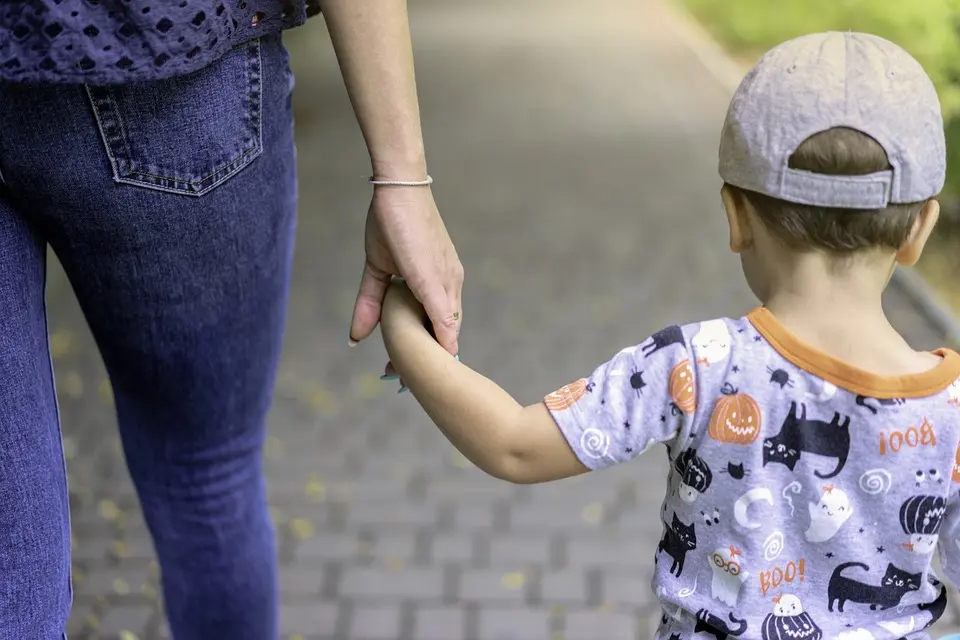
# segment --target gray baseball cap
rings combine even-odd
[[[851,32],[826,32],[802,36],[783,43],[768,51],[743,79],[730,104],[721,136],[719,172],[725,183],[794,203],[852,209],[881,209],[892,203],[919,202],[940,194],[945,180],[946,155],[943,121],[938,97],[932,82],[919,63],[899,46],[874,35]],[[892,170],[860,176],[830,176],[789,168],[788,159],[808,137],[835,127],[853,128],[875,139],[886,150]]]

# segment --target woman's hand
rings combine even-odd
[[[366,259],[351,326],[350,341],[360,341],[369,336],[380,321],[383,303],[392,276],[402,276],[414,297],[422,305],[433,325],[437,340],[452,355],[459,354],[458,335],[462,319],[461,294],[464,273],[459,258],[440,216],[429,187],[380,186],[375,189],[366,221],[365,240]]]

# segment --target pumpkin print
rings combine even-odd
[[[587,387],[587,379],[579,379],[547,395],[544,399],[544,403],[549,410],[554,411],[560,411],[565,410],[571,407],[586,393]]]
[[[808,613],[803,610],[802,604],[798,597],[791,595],[783,595],[773,599],[776,604],[775,610],[764,619],[761,630],[763,640],[823,640],[823,631],[817,626]]]
[[[673,367],[669,376],[669,395],[675,407],[681,412],[687,414],[692,414],[696,407],[696,396],[693,371],[689,360],[684,360]]]
[[[955,456],[955,463],[953,467],[952,476],[953,482],[960,482],[960,447],[958,447]]]
[[[723,396],[717,403],[710,420],[708,432],[711,437],[718,441],[727,443],[745,445],[755,442],[759,436],[762,424],[762,413],[759,405],[755,399],[747,394],[741,393],[727,382],[721,389]]]

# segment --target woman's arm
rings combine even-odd
[[[322,12],[327,24],[347,90],[370,154],[374,175],[381,178],[415,181],[425,179],[426,166],[415,80],[412,49],[406,0],[321,0]]]
[[[321,5],[349,95],[370,154],[373,176],[384,180],[424,181],[427,173],[416,88],[406,0],[321,0]],[[424,305],[436,329],[437,341],[451,354],[458,353],[458,336],[462,317],[461,302],[463,269],[428,186],[402,187],[383,186],[375,188],[368,215],[365,236],[366,260],[350,329],[351,345],[368,337],[379,322],[383,299],[391,275],[403,276],[418,300]]]

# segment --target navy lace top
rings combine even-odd
[[[320,10],[315,0],[1,0],[0,5],[0,81],[59,83],[115,84],[166,78],[195,71],[214,61],[232,47],[257,37],[300,25]]]

